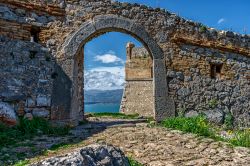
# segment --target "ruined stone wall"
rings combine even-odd
[[[55,73],[55,67],[57,66],[49,48],[44,46],[52,44],[54,43],[49,42],[50,35],[46,38],[46,32],[48,29],[50,23],[59,20],[63,20],[64,16],[64,10],[60,7],[59,3],[50,4],[33,1],[29,1],[7,0],[0,0],[0,79],[0,119],[10,124],[15,124],[16,122],[17,116],[24,116],[28,118],[37,117],[42,117],[48,119],[53,119],[53,116],[50,112],[52,104],[52,96],[53,82],[59,73]],[[34,33],[37,33],[37,41],[34,41]],[[5,117],[7,111],[11,117]],[[32,37],[33,42],[30,42]]]
[[[128,47],[129,45],[130,44],[133,46],[135,45],[131,43],[129,43],[128,44],[127,48],[127,53],[126,58],[127,56],[125,67],[125,79],[127,80],[146,79],[152,79],[153,75],[152,72],[152,59],[149,54],[147,50],[144,47]]]
[[[33,117],[31,116],[41,117],[49,119],[50,117],[51,97],[52,93],[53,79],[56,75],[53,75],[54,69],[54,62],[50,55],[48,49],[38,44],[25,41],[17,40],[11,40],[5,37],[0,37],[0,94],[0,103],[1,113],[6,109],[13,114],[14,113],[18,116]]]
[[[242,55],[230,52],[223,52],[217,49],[205,48],[184,43],[182,44],[169,47],[169,54],[167,63],[168,69],[168,78],[170,95],[174,97],[177,109],[177,113],[186,115],[187,116],[192,116],[200,114],[204,114],[212,121],[218,124],[223,124],[226,118],[233,116],[235,124],[242,126],[249,125],[249,110],[250,106],[249,99],[250,92],[249,69],[250,59]],[[218,77],[212,78],[212,68],[214,64],[220,66],[220,71],[217,71]]]
[[[147,50],[143,47],[134,47],[133,43],[128,43],[127,48],[127,58],[125,66],[125,79],[126,81],[120,108],[120,112],[127,114],[138,114],[142,116],[149,117],[154,117],[153,89],[152,68],[152,59],[149,54]],[[132,45],[133,47],[128,47]]]
[[[154,103],[153,102],[153,84],[152,80],[127,80],[125,84],[124,91],[122,99],[120,108],[120,112],[127,114],[138,114],[141,116],[148,117],[152,117],[154,116],[153,107]]]
[[[72,66],[74,61],[68,57],[62,50],[64,44],[67,38],[73,35],[86,21],[93,20],[96,16],[105,15],[115,15],[121,18],[129,19],[145,28],[147,32],[157,43],[161,48],[164,54],[166,63],[168,77],[163,79],[167,79],[169,83],[169,90],[170,96],[174,99],[176,108],[176,114],[184,114],[188,116],[200,114],[204,114],[208,116],[210,120],[220,123],[224,123],[226,117],[232,115],[234,119],[234,124],[240,126],[250,126],[249,122],[250,116],[249,111],[250,105],[249,74],[250,66],[249,62],[250,54],[250,35],[241,35],[228,31],[218,31],[195,22],[181,18],[176,15],[159,8],[154,9],[143,5],[115,2],[108,0],[66,0],[67,4],[57,5],[51,9],[49,4],[46,4],[46,10],[38,11],[36,7],[24,8],[28,6],[32,3],[22,2],[26,5],[17,7],[15,3],[20,1],[9,0],[7,1],[0,1],[0,34],[11,39],[16,39],[29,40],[30,36],[28,37],[30,27],[38,27],[42,30],[39,34],[39,42],[45,46],[51,54],[51,59],[55,58],[60,71],[69,79],[65,81],[69,85],[73,76],[69,74],[68,66]],[[63,94],[64,90],[70,91],[70,86],[63,86],[59,76],[58,80],[54,80],[53,83],[58,85],[53,88],[53,93],[48,92],[47,95],[52,95],[52,105],[58,101],[62,101],[66,103],[65,99],[60,98]],[[61,110],[65,110],[62,115],[69,113],[68,106],[62,107],[55,104],[56,112],[50,114],[58,114]],[[10,70],[9,74],[16,71],[11,71],[12,67],[8,66],[7,68],[0,67],[3,70]],[[10,46],[3,44],[0,49],[6,49]],[[6,74],[5,76],[1,76],[1,80],[5,77],[11,78],[11,75]],[[0,85],[6,89],[9,85],[5,83]],[[55,87],[60,87],[62,92],[55,91]],[[38,75],[32,74],[36,80]],[[1,57],[7,56],[1,52]],[[58,11],[57,15],[52,11]],[[142,32],[138,28],[137,33]],[[33,46],[33,42],[27,45]],[[10,87],[15,89],[16,85]],[[33,96],[37,96],[34,91]],[[42,71],[46,70],[41,67]]]
[[[0,0],[0,35],[9,37],[10,39],[14,39],[30,41],[32,36],[36,38],[37,42],[44,44],[49,40],[51,34],[47,35],[48,30],[51,22],[55,22],[58,20],[63,20],[65,16],[65,12],[64,8],[60,7],[60,4],[52,4],[42,3],[42,1],[36,2],[38,1],[31,1],[28,4],[27,1],[13,0]]]

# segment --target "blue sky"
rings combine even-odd
[[[124,67],[126,59],[126,46],[127,42],[133,42],[137,48],[142,46],[142,44],[134,38],[126,34],[117,32],[110,32],[93,39],[84,46],[84,54],[85,80],[84,78],[85,84],[85,89],[111,90],[118,89],[123,89],[125,77]]]
[[[250,34],[250,0],[205,0],[207,1],[199,0],[118,0],[121,2],[140,3],[148,6],[164,8],[173,13],[175,13],[184,18],[198,22],[200,22],[210,27],[222,30],[231,30],[239,33],[246,34],[244,33]],[[124,63],[126,59],[126,43],[131,40],[137,46],[141,46],[141,43],[132,37],[126,34],[114,32],[112,32],[100,36],[92,40],[85,45],[84,50],[85,81],[86,81],[85,85],[90,89],[118,89],[123,87],[124,79]]]
[[[127,42],[133,42],[137,47],[142,46],[141,43],[134,38],[129,35],[123,33],[117,32],[110,32],[93,39],[85,45],[84,49],[85,55],[84,59],[85,63],[85,67],[87,70],[98,66],[105,67],[118,66],[123,65],[126,59],[126,46]],[[115,55],[118,58],[114,58]],[[113,55],[113,60],[112,58]]]
[[[245,28],[248,34],[250,33],[250,0],[117,0],[121,2],[126,2],[144,4],[148,6],[164,8],[173,13],[175,13],[182,17],[203,23],[204,24],[217,29],[233,30],[239,33],[245,33]]]

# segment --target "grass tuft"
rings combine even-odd
[[[60,136],[68,134],[70,128],[68,127],[55,127],[51,126],[47,120],[40,118],[34,118],[31,120],[20,118],[19,121],[18,125],[13,127],[9,127],[1,123],[0,124],[0,149],[3,147],[10,145],[14,145],[17,143],[41,134],[52,135],[56,135]]]
[[[138,119],[139,115],[140,114],[132,114],[128,115],[121,113],[111,113],[106,112],[102,113],[92,113],[91,115],[95,117],[110,117],[114,118],[127,119]]]
[[[29,162],[28,160],[24,160],[22,161],[17,162],[19,163],[14,164],[14,166],[26,166],[30,163]]]
[[[250,147],[250,129],[246,129],[242,131],[238,130],[232,130],[229,132],[227,137],[220,135],[220,133],[216,132],[218,130],[211,124],[210,124],[204,116],[198,116],[196,117],[188,117],[190,118],[184,117],[177,117],[165,119],[161,124],[164,127],[179,130],[185,132],[197,134],[197,135],[202,136],[208,137],[214,139],[218,141],[222,141],[230,143],[233,145],[237,146]]]
[[[196,116],[198,117],[188,117],[190,118],[180,117],[170,118],[165,120],[160,124],[163,126],[169,128],[180,130],[185,132],[189,132],[194,133],[201,136],[210,136],[210,137],[214,135],[212,131],[211,130],[210,131],[211,127],[205,117],[201,116]]]
[[[60,144],[55,144],[50,147],[49,150],[54,151],[58,150],[59,149],[63,149],[68,148],[72,146],[73,146],[73,145],[65,143],[58,143]]]
[[[128,157],[129,162],[130,166],[142,166],[144,165],[140,163],[133,159],[134,158]]]
[[[225,140],[232,144],[236,146],[249,147],[250,147],[250,131],[249,129],[247,130],[248,129],[241,131],[236,131],[233,133],[233,137],[229,139]]]

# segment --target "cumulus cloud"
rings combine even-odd
[[[125,70],[123,66],[118,66],[120,67],[99,67],[84,71],[84,86],[85,90],[108,90],[123,89],[125,81]]]
[[[225,22],[227,20],[224,18],[220,18],[217,23],[217,24],[221,24]]]
[[[115,55],[115,52],[111,51],[110,51],[107,53],[102,55],[98,55],[94,57],[96,58],[93,60],[98,61],[99,61],[106,64],[113,63],[124,63],[124,61],[122,59]]]

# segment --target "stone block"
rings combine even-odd
[[[157,121],[161,121],[169,117],[174,117],[175,115],[175,105],[174,100],[168,97],[158,97],[156,98],[155,99],[155,118]]]
[[[31,98],[30,98],[26,99],[26,101],[25,106],[28,107],[35,107],[35,105],[36,105],[34,100]]]
[[[43,108],[34,108],[32,112],[32,114],[34,117],[47,118],[48,118],[50,113],[47,109]]]
[[[16,112],[18,116],[24,116],[25,112],[25,103],[22,101],[18,103],[18,108]]]
[[[196,111],[193,110],[189,111],[185,114],[185,117],[195,117],[199,115],[200,114]]]
[[[17,117],[15,111],[13,107],[7,103],[3,102],[0,102],[0,121],[8,125],[16,125],[17,123]]]
[[[86,40],[88,39],[89,40],[91,35],[93,35],[96,31],[96,30],[92,22],[90,21],[88,22],[84,22],[86,23],[82,24],[78,31],[72,35],[71,35],[67,38],[65,43],[64,44],[63,48],[64,52],[67,56],[68,57],[72,57],[72,59],[77,52],[79,48],[85,44],[84,41],[87,42]]]
[[[206,116],[208,120],[216,124],[222,124],[224,119],[224,115],[223,111],[218,109],[213,109],[215,110],[208,110],[203,112]]]
[[[94,19],[94,24],[97,31],[106,29],[111,28],[111,31],[113,27],[113,31],[125,31],[129,33],[130,33],[133,22],[130,20],[125,18],[114,16],[116,15],[102,15],[100,16],[96,16]]]
[[[29,119],[27,120],[32,120],[33,119],[33,115],[30,113],[26,113],[24,116],[24,118]]]
[[[51,97],[47,96],[39,95],[38,97],[37,95],[36,101],[36,105],[40,107],[47,107],[51,106]]]

